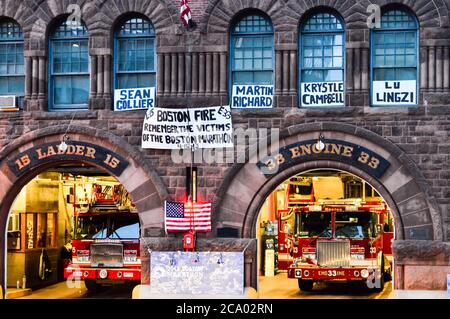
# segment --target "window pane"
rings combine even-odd
[[[253,72],[233,72],[233,84],[253,84]]]
[[[265,17],[257,15],[250,15],[246,16],[236,23],[232,30],[232,34],[238,34],[267,33],[272,33],[273,31],[272,26],[270,20]]]
[[[0,95],[10,95],[8,94],[17,95],[24,95],[24,85],[25,77],[23,76],[19,76],[15,77],[0,77]]]
[[[269,71],[271,72],[254,72],[254,79],[253,83],[262,85],[264,84],[269,85],[273,84],[273,72]]]
[[[395,69],[375,69],[374,72],[374,80],[377,81],[389,81],[396,80],[395,77]]]
[[[88,103],[89,91],[89,76],[64,76],[54,76],[54,101],[55,105],[65,105],[76,104],[80,105]]]
[[[343,71],[341,70],[327,70],[329,71],[324,71],[324,81],[328,82],[343,81]]]
[[[302,72],[302,82],[323,82],[324,80],[324,76],[323,71],[319,70],[308,70]]]
[[[334,15],[330,13],[317,13],[309,18],[303,26],[303,32],[331,31],[340,31],[344,29],[343,25],[338,18]]]
[[[120,37],[131,36],[153,36],[155,35],[155,31],[153,26],[150,22],[150,21],[139,18],[134,18],[127,21],[122,25],[120,29],[119,34]]]
[[[139,88],[152,87],[156,86],[156,77],[155,73],[144,73],[140,74],[119,74],[118,77],[118,88],[124,89]]]

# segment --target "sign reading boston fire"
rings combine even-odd
[[[175,149],[222,148],[233,147],[232,122],[230,106],[220,106],[218,107],[180,109],[152,108],[147,112],[143,126],[142,143],[142,148],[147,149]]]
[[[142,110],[146,110],[155,106],[155,87],[148,87],[150,88],[126,89],[119,89],[115,90],[114,97],[114,110],[117,111]]]
[[[378,106],[413,106],[417,104],[417,81],[411,80],[407,81],[373,81],[373,92],[372,101],[373,105]]]
[[[273,108],[274,85],[234,85],[233,88],[232,99],[232,103],[231,107],[238,109],[256,109]]]
[[[327,107],[344,106],[344,82],[324,82],[310,83],[304,82],[301,86],[301,105],[304,107]]]

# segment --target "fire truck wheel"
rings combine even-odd
[[[101,287],[102,286],[95,281],[97,280],[91,279],[85,279],[85,284],[86,288],[90,291],[98,291]]]
[[[300,290],[308,292],[308,291],[312,291],[314,283],[314,281],[310,280],[306,280],[298,279],[298,285]]]

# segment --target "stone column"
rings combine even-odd
[[[171,59],[170,54],[164,54],[164,91],[163,95],[165,96],[169,96],[171,87],[170,88],[171,74],[171,69],[170,71],[171,65]]]
[[[171,96],[175,96],[177,93],[178,86],[177,83],[178,79],[177,75],[178,67],[177,55],[176,53],[172,53],[171,56],[171,75],[170,79],[171,83]]]
[[[91,66],[90,85],[90,98],[96,98],[97,90],[98,69],[97,66],[97,57],[95,56],[90,56],[91,62]]]
[[[199,87],[199,58],[198,53],[193,53],[192,62],[192,95],[198,95]]]
[[[103,97],[107,99],[110,99],[112,94],[111,83],[111,76],[112,70],[111,59],[112,61],[111,55],[105,55],[104,58],[104,92]]]
[[[213,58],[213,94],[216,95],[219,93],[219,88],[220,76],[219,72],[220,66],[220,60],[219,53],[214,53]]]
[[[164,55],[160,54],[158,54],[157,57],[157,94],[158,96],[162,96],[164,92]]]
[[[221,96],[222,95],[226,95],[227,91],[227,73],[228,75],[227,66],[227,53],[225,52],[221,52],[220,55],[220,88],[219,88]]]
[[[199,56],[199,94],[204,95],[205,93],[206,84],[205,82],[206,80],[205,75],[206,77],[205,70],[205,55],[204,53],[200,53]]]
[[[210,96],[212,92],[212,55],[209,51],[207,54],[206,52],[206,73],[205,78],[206,76],[205,82],[206,80],[206,86],[205,91],[206,89],[206,95]]]
[[[178,91],[177,95],[179,96],[183,96],[185,92],[185,57],[184,53],[178,53]]]

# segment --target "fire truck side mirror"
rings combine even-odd
[[[377,234],[379,234],[383,233],[383,228],[381,224],[377,224],[376,227]]]

